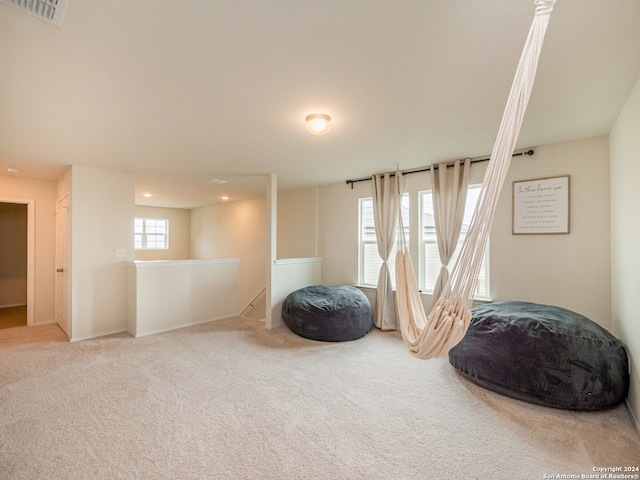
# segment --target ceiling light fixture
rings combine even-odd
[[[225,201],[230,199],[229,198],[228,196],[227,196],[222,196],[221,199]]]
[[[149,198],[147,197],[152,197],[152,194],[150,193],[144,193],[143,196]]]
[[[7,172],[12,173],[19,173],[20,169],[16,167],[6,167]]]
[[[331,119],[329,115],[320,113],[315,113],[307,116],[305,120],[305,124],[306,130],[310,133],[314,135],[323,135],[327,133],[331,130]]]

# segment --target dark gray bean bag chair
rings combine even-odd
[[[370,304],[366,296],[357,287],[347,286],[310,286],[294,291],[285,298],[282,307],[282,318],[291,331],[302,337],[315,340],[334,342],[354,340],[362,337],[370,331],[373,325],[373,316]]]
[[[562,308],[523,302],[502,302],[473,308],[470,326],[463,340],[449,351],[449,361],[465,378],[485,388],[523,401],[555,408],[587,411],[603,409],[616,405],[625,397],[629,384],[628,359],[622,343],[606,330],[584,316]]]

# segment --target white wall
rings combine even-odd
[[[354,185],[353,190],[344,183],[330,185],[319,188],[318,197],[318,256],[323,257],[323,267],[322,284],[327,285],[355,285],[358,281],[358,198],[370,196],[370,182],[361,182]]]
[[[535,156],[513,160],[496,212],[490,240],[491,290],[493,299],[497,301],[514,299],[561,306],[581,313],[607,329],[611,328],[610,301],[610,283],[609,182],[608,137],[599,138],[535,148]],[[570,235],[512,235],[512,182],[522,180],[570,175]]]
[[[266,244],[267,220],[266,197],[257,197],[251,199],[195,209],[191,210],[191,257],[197,259],[240,258],[239,275],[239,308],[243,309],[265,286],[266,278]],[[277,210],[277,258],[306,258],[315,257],[317,253],[317,188],[311,188],[278,193]],[[251,311],[246,314],[256,318],[265,318],[265,297],[260,297]]]
[[[610,135],[611,187],[611,225],[612,313],[613,333],[625,343],[631,362],[631,383],[627,401],[635,420],[636,426],[640,431],[640,330],[640,255],[637,250],[640,243],[640,225],[638,211],[640,203],[640,190],[639,185],[640,171],[640,86],[639,80],[617,119]]]
[[[608,143],[606,137],[537,148],[534,157],[514,157],[497,209],[490,241],[490,286],[492,300],[522,300],[561,306],[582,313],[606,328],[610,328],[609,206]],[[370,196],[370,182],[355,183],[353,189],[344,183],[319,188],[319,256],[323,258],[323,284],[356,284],[358,279],[358,198]],[[511,234],[511,181],[571,175],[571,233],[567,235],[547,235],[515,236]],[[407,176],[406,191],[410,192],[413,211],[411,221],[416,222],[417,191],[430,188],[428,174],[420,173]],[[475,164],[472,183],[482,177],[486,164]],[[412,257],[417,260],[417,239],[411,238]]]
[[[126,285],[125,262],[134,260],[133,224],[135,216],[135,188],[133,175],[81,166],[72,166],[70,179],[71,195],[70,221],[71,229],[71,340],[77,340],[125,330],[126,324]],[[116,257],[117,249],[124,249],[125,257]]]
[[[251,199],[195,209],[191,210],[191,255],[193,259],[211,259],[240,258],[238,279],[239,285],[238,305],[241,310],[265,287],[266,279],[266,197],[258,197]]]
[[[317,200],[318,188],[305,189],[278,193],[277,208],[277,259],[292,258],[307,258],[317,256]]]
[[[54,287],[55,273],[55,220],[56,182],[52,181],[31,179],[5,175],[0,175],[0,197],[34,200],[35,238],[34,320],[35,324],[51,323],[55,321],[54,307],[55,303]]]
[[[190,210],[184,209],[141,206],[135,206],[135,216],[142,218],[155,218],[168,219],[169,223],[169,249],[165,250],[135,250],[135,259],[144,261],[155,260],[183,260],[190,259]]]
[[[226,259],[224,260],[191,260],[130,262],[126,264],[128,291],[128,308],[127,331],[134,336],[142,336],[236,315],[238,311],[237,301],[238,283],[238,259]]]

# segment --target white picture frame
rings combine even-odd
[[[547,234],[570,234],[569,200],[570,176],[564,176],[517,181],[513,181],[512,199],[513,210],[512,235]]]

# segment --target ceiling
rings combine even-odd
[[[320,2],[281,0],[196,0],[171,2],[154,0],[70,0],[60,28],[0,2],[0,167],[19,167],[18,176],[55,180],[71,164],[136,174],[136,202],[142,204],[187,208],[218,203],[224,194],[235,200],[265,193],[265,173],[277,173],[280,191],[342,181],[396,168],[407,169],[459,158],[485,155],[491,150],[518,59],[533,15],[533,0],[325,0]],[[550,23],[534,89],[517,148],[568,141],[607,134],[640,75],[640,2],[636,0],[558,0]],[[304,129],[304,116],[316,112],[327,113],[334,119],[331,133],[321,137],[309,135]],[[205,181],[211,177],[229,181],[221,186]]]

